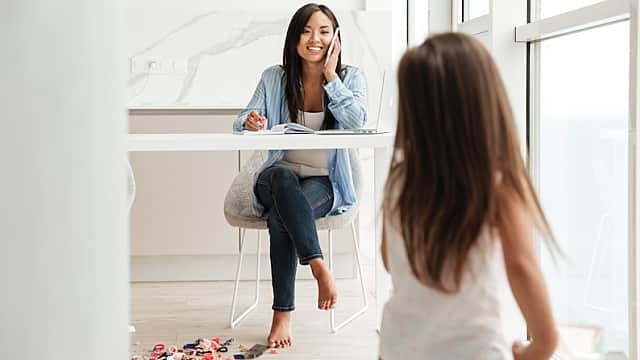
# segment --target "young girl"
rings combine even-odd
[[[291,313],[295,308],[294,297],[297,260],[302,265],[309,265],[318,285],[318,308],[325,311],[334,308],[337,302],[337,291],[332,275],[324,262],[315,225],[315,219],[344,211],[355,204],[356,198],[349,165],[349,153],[344,149],[331,150],[306,150],[270,151],[268,159],[258,172],[253,189],[253,211],[256,216],[267,214],[270,239],[270,254],[273,295],[273,319],[268,341],[271,347],[288,347],[293,342],[290,329]],[[330,9],[323,5],[306,4],[293,15],[288,28],[284,48],[283,65],[272,66],[264,71],[250,103],[234,123],[234,130],[257,130],[288,122],[300,123],[315,130],[339,128],[362,128],[367,120],[364,75],[358,68],[341,65],[341,42],[338,35],[332,53],[328,54],[331,42],[338,27],[338,21]]]
[[[495,64],[490,55],[480,42],[469,36],[457,33],[447,33],[428,38],[423,44],[406,52],[398,68],[399,104],[397,136],[383,205],[384,225],[381,252],[385,266],[392,276],[394,294],[385,306],[382,325],[380,351],[382,359],[548,359],[556,348],[557,334],[542,275],[537,263],[532,242],[532,227],[536,227],[552,246],[556,244],[528,177],[517,139],[517,131],[504,87]],[[502,329],[502,316],[499,289],[506,285],[507,280],[526,321],[531,340],[528,345],[507,345]]]

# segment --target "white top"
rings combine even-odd
[[[483,230],[478,241],[470,251],[459,292],[452,294],[446,294],[422,284],[413,275],[409,266],[402,235],[386,219],[386,247],[393,286],[393,293],[384,308],[380,339],[380,356],[383,360],[402,359],[478,359],[512,359],[512,353],[505,339],[502,326],[503,309],[500,299],[501,287],[508,286],[500,242],[490,237],[488,231]]]
[[[313,150],[288,150],[285,155],[283,160],[279,161],[278,164],[290,168],[300,177],[319,176],[325,176],[329,174],[328,170],[330,159],[334,152],[334,149],[315,149]],[[298,119],[302,119],[301,124],[314,130],[320,130],[324,120],[324,112],[318,112],[316,113],[299,111]]]

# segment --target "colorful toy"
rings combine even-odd
[[[228,352],[229,350],[229,346],[236,340],[233,338],[231,338],[227,340],[222,344],[220,346],[217,350],[219,352]]]
[[[165,345],[163,344],[155,344],[153,350],[153,355],[158,356],[162,355],[165,351]]]
[[[258,348],[265,345],[255,345],[250,349],[243,344],[239,344],[240,350],[246,352],[246,355],[242,354],[227,357],[225,353],[231,351],[231,345],[235,342],[235,338],[230,338],[222,342],[219,336],[214,338],[198,338],[180,348],[174,345],[167,345],[160,343],[155,344],[151,350],[148,350],[144,356],[136,355],[132,355],[131,360],[229,360],[254,358],[259,356],[265,351]],[[140,341],[135,344],[140,346]],[[138,353],[134,351],[134,354]]]

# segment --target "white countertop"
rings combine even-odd
[[[296,149],[349,148],[369,148],[392,147],[395,136],[393,133],[352,135],[326,135],[304,134],[270,135],[240,135],[229,133],[200,133],[196,134],[128,134],[128,151],[216,151],[237,150]]]

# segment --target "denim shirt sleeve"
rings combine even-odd
[[[366,124],[367,120],[366,95],[366,83],[363,72],[359,69],[354,67],[349,67],[343,81],[337,76],[331,81],[325,84],[324,88],[329,98],[329,109],[341,127],[346,129],[361,128]]]
[[[265,115],[266,107],[266,88],[265,84],[264,73],[263,73],[251,99],[249,103],[245,109],[240,112],[237,118],[233,123],[233,131],[242,131],[244,128],[244,124],[247,116],[250,112],[255,110],[262,115]]]

